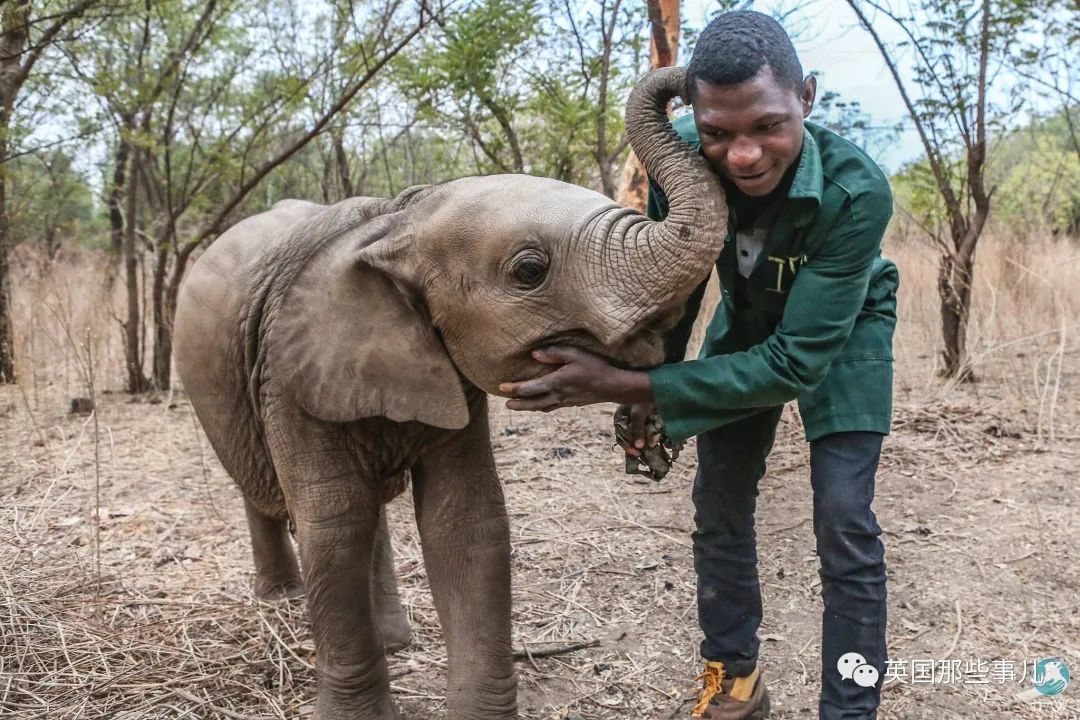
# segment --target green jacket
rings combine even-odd
[[[733,229],[735,208],[729,208],[733,215],[717,265],[722,297],[708,329],[698,360],[680,361],[704,291],[704,283],[690,300],[684,320],[669,338],[668,363],[649,372],[656,403],[671,436],[679,441],[797,398],[808,442],[838,431],[889,432],[892,406],[892,345],[899,277],[896,265],[880,256],[881,241],[892,212],[892,195],[886,178],[876,164],[855,145],[824,128],[807,121],[804,131],[804,146],[785,202],[781,207],[737,306],[734,292],[738,270]],[[672,123],[680,135],[695,150],[701,149],[692,114]],[[667,200],[660,188],[650,185],[649,216],[660,220],[667,215]]]

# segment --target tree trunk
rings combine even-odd
[[[321,141],[315,144],[320,156],[322,167],[322,174],[320,184],[320,191],[323,205],[328,205],[333,204],[332,198],[338,194],[335,188],[333,179],[334,173],[331,158],[333,151],[332,145],[328,150],[324,151]]]
[[[51,263],[55,261],[59,253],[60,247],[60,238],[56,227],[49,226],[45,229],[44,238],[44,243],[48,262]]]
[[[631,149],[623,166],[620,178],[616,201],[623,206],[633,208],[643,213],[646,211],[648,199],[648,177],[638,158]]]
[[[159,241],[156,262],[154,268],[152,286],[152,317],[154,338],[152,379],[154,388],[166,392],[170,388],[171,374],[171,320],[167,318],[165,294],[166,288],[166,278],[170,244],[167,238]]]
[[[6,205],[6,182],[4,165],[0,165],[0,384],[17,382],[14,363],[14,341],[11,320],[10,303],[10,268],[9,257],[10,245],[9,222]],[[7,143],[0,138],[0,156],[6,156]],[[0,133],[6,134],[7,122],[0,125]]]
[[[113,260],[118,259],[122,256],[124,239],[123,213],[121,209],[125,180],[125,174],[129,158],[130,148],[127,142],[121,137],[118,143],[114,164],[112,183],[108,200],[108,210],[111,242],[110,247]]]
[[[511,121],[510,115],[505,108],[488,95],[480,93],[478,98],[482,105],[488,109],[504,133],[511,151],[512,158],[511,173],[525,173],[525,165],[518,137]]]
[[[352,181],[348,158],[343,141],[343,131],[339,128],[335,128],[330,133],[334,155],[335,162],[343,195],[339,199],[353,197],[355,193],[354,185]]]
[[[677,61],[680,24],[680,0],[646,0],[648,15],[651,27],[650,58],[650,69],[674,65]],[[646,209],[648,193],[648,178],[636,155],[631,150],[621,172],[616,201],[625,206],[635,208],[642,212]]]
[[[602,193],[615,200],[617,190],[614,174],[614,159],[608,149],[607,132],[608,98],[608,86],[610,74],[610,63],[613,39],[619,11],[621,0],[614,0],[610,10],[610,20],[602,27],[603,39],[603,47],[601,55],[597,112],[597,143],[594,155],[599,169]],[[603,17],[606,4],[602,3],[601,19]]]
[[[6,200],[6,165],[2,161],[8,158],[11,126],[16,97],[25,79],[25,73],[21,61],[28,40],[29,2],[23,1],[9,4],[2,8],[0,35],[0,383],[16,383],[14,359],[14,343],[10,305],[10,254],[11,248],[10,225]]]
[[[124,255],[124,218],[122,205],[125,200],[124,190],[126,170],[130,153],[129,146],[121,134],[116,153],[111,187],[107,201],[108,215],[110,226],[110,247],[105,269],[105,295],[107,302],[111,302],[115,280],[121,259]]]
[[[155,384],[160,389],[169,389],[171,379],[172,330],[173,330],[179,290],[191,252],[181,252],[177,255],[164,292],[162,308],[162,330],[157,331],[155,347]]]
[[[138,261],[136,253],[136,221],[138,178],[136,170],[140,157],[139,147],[130,148],[130,170],[126,184],[124,236],[123,250],[127,288],[127,318],[124,327],[125,358],[128,378],[127,391],[131,394],[143,393],[149,389],[149,384],[143,372],[143,361],[140,340],[141,319],[140,310]],[[131,138],[124,141],[131,142]]]
[[[944,364],[941,375],[963,381],[972,381],[976,379],[970,365],[970,359],[967,353],[967,330],[970,312],[974,265],[974,256],[948,253],[942,255],[939,276],[938,288],[941,306],[943,347],[942,356]]]
[[[650,56],[650,69],[674,65],[677,59],[678,51],[680,23],[680,0],[647,0],[647,8],[651,31]]]

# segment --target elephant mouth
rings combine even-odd
[[[664,357],[664,347],[663,334],[650,330],[646,330],[635,335],[624,344],[624,350],[620,350],[618,358],[610,363],[623,369],[636,370],[646,370],[654,368],[663,363]]]
[[[531,346],[526,355],[532,365],[536,366],[536,376],[542,375],[553,370],[552,366],[535,362],[531,358],[531,352],[536,349],[557,345],[574,347],[588,352],[599,357],[613,367],[628,370],[646,370],[657,366],[663,362],[663,334],[659,327],[649,326],[634,333],[614,347],[607,345],[585,330],[577,330],[558,334],[547,337]]]

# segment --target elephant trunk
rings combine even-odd
[[[606,234],[605,266],[617,276],[608,287],[618,287],[618,303],[624,307],[639,306],[643,293],[653,301],[653,309],[683,303],[706,275],[721,250],[726,232],[728,215],[726,201],[720,182],[703,157],[692,151],[673,129],[667,115],[667,104],[673,97],[685,94],[686,69],[669,67],[653,71],[643,78],[629,96],[625,116],[630,143],[651,179],[663,189],[669,201],[669,211],[665,221],[653,222],[624,208],[612,209],[602,229]],[[627,324],[640,322],[641,317],[627,318]]]

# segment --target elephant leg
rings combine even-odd
[[[300,597],[304,592],[296,557],[288,535],[287,521],[270,517],[260,512],[246,497],[244,501],[256,573],[254,591],[258,599],[267,602],[273,602],[288,598]]]
[[[385,509],[380,516],[374,551],[374,565],[372,591],[374,610],[377,624],[386,652],[393,653],[408,647],[411,642],[411,632],[409,622],[399,597],[393,555]]]
[[[315,717],[321,720],[396,720],[397,716],[390,698],[388,670],[374,615],[372,596],[374,551],[381,507],[372,482],[365,477],[348,442],[332,426],[292,432],[286,445],[278,434],[271,439],[275,464],[295,526],[303,569],[308,614],[316,648],[318,689]]]
[[[413,469],[414,498],[426,569],[447,645],[448,655],[447,720],[505,720],[517,716],[517,680],[512,662],[510,608],[510,555],[509,528],[501,487],[496,473],[489,438],[485,400],[478,415],[461,434],[426,454]]]

